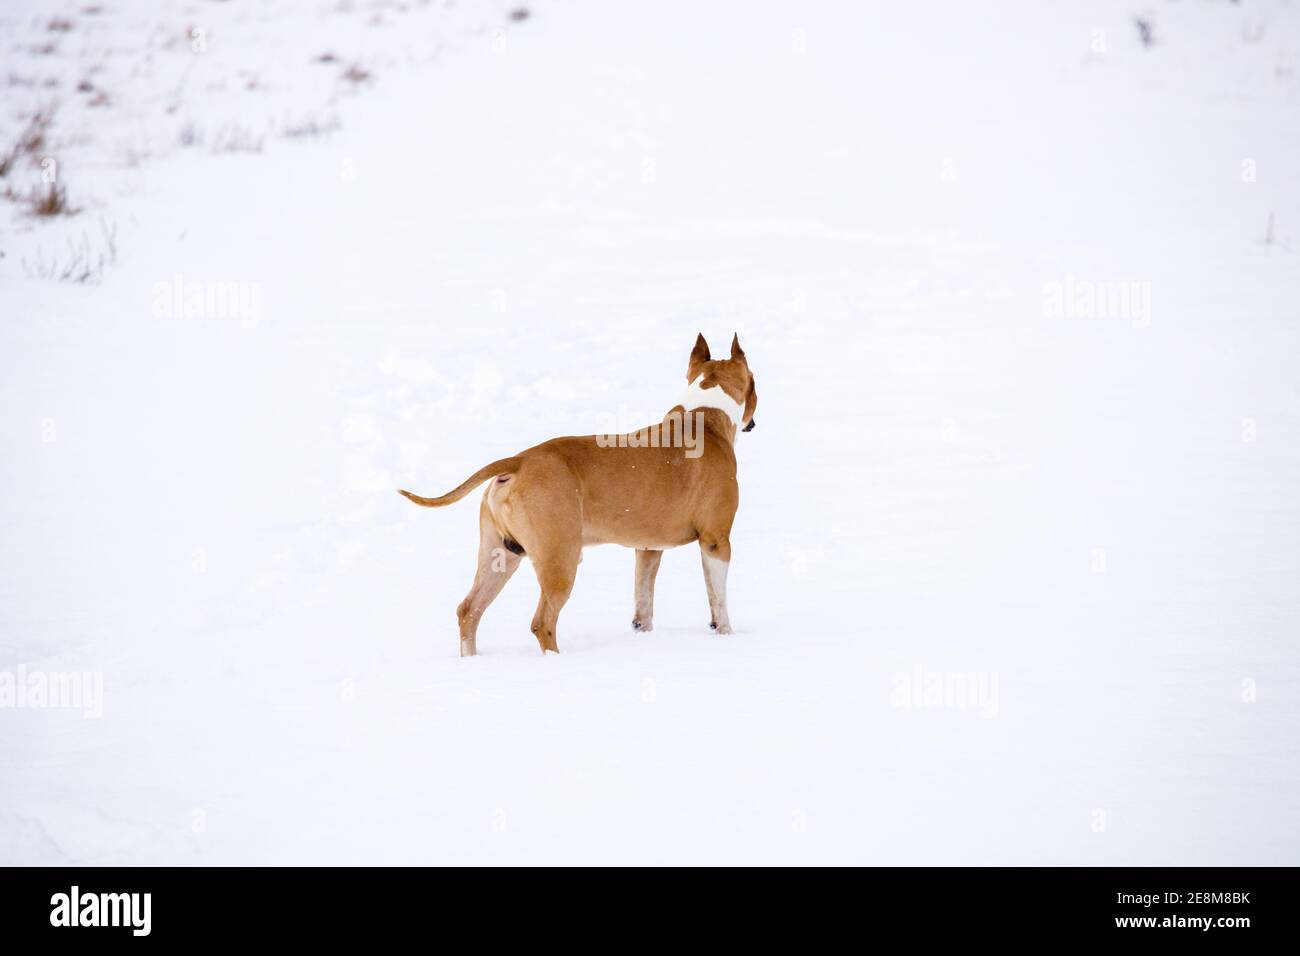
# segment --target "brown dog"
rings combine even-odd
[[[475,655],[478,620],[527,555],[533,563],[542,592],[531,628],[543,651],[558,651],[555,624],[572,590],[583,546],[613,543],[636,549],[634,630],[651,631],[654,583],[663,550],[699,541],[713,628],[722,634],[731,633],[726,604],[726,581],[731,553],[729,537],[739,498],[733,445],[738,429],[752,430],[757,399],[753,377],[736,336],[728,360],[712,361],[706,340],[700,334],[687,364],[688,392],[661,422],[628,434],[557,438],[483,467],[454,490],[439,498],[424,498],[403,490],[399,493],[421,506],[438,507],[456,502],[491,477],[480,507],[480,539],[477,572],[470,592],[457,609],[462,657]]]

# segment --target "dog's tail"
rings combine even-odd
[[[500,475],[516,473],[522,461],[516,456],[492,462],[477,471],[452,491],[440,497],[427,498],[399,489],[399,493],[416,504],[426,507],[439,507],[451,504],[459,500],[490,477]]]

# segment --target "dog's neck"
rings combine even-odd
[[[701,388],[702,375],[691,382],[677,403],[687,412],[709,409],[714,409],[721,412],[735,429],[739,429],[743,421],[744,404],[734,399],[719,385],[714,385],[708,388]]]

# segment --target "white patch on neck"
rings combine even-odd
[[[678,403],[687,411],[705,408],[711,408],[723,411],[738,429],[743,421],[744,404],[733,399],[719,384],[706,389],[700,386],[701,376],[690,384]]]

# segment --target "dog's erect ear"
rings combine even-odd
[[[708,362],[711,358],[710,351],[707,343],[701,332],[697,337],[690,359],[691,363],[702,362]]]
[[[731,346],[731,359],[736,360],[745,361],[745,355],[740,345],[738,338],[738,334],[733,334],[733,340]]]
[[[707,343],[702,334],[698,334],[697,339],[689,359],[687,378],[688,382],[693,381],[698,373],[698,367],[711,359],[710,351]]]

